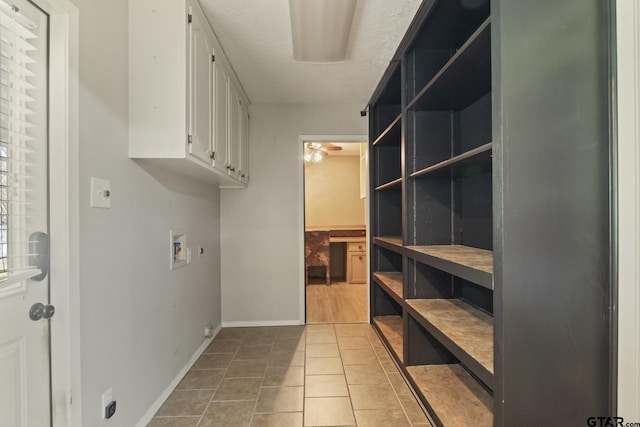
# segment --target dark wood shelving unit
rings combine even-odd
[[[398,61],[394,61],[377,88],[370,103],[370,148],[372,249],[371,254],[371,321],[437,422],[456,425],[456,411],[470,416],[470,424],[483,426],[492,424],[491,391],[493,384],[493,299],[492,184],[491,21],[488,1],[477,8],[466,8],[458,2],[435,0],[423,4],[398,51]],[[399,110],[393,109],[399,99],[401,103]]]
[[[525,424],[552,407],[556,425],[571,425],[596,413],[606,414],[616,407],[615,352],[616,317],[611,312],[616,294],[615,211],[615,142],[610,131],[615,125],[613,56],[613,6],[605,2],[537,2],[424,0],[369,101],[369,191],[371,322],[437,425],[509,426]],[[571,21],[576,15],[590,18]]]
[[[408,246],[404,247],[405,252],[409,257],[436,268],[456,276],[470,281],[489,289],[493,289],[493,255],[492,251],[459,245],[434,245],[432,246]]]
[[[491,316],[479,310],[460,300],[452,299],[415,299],[407,301],[407,310],[417,321],[435,337],[458,359],[488,386],[493,387],[493,320]]]

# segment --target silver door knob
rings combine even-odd
[[[37,321],[43,318],[46,319],[50,319],[54,315],[55,311],[55,307],[49,304],[45,305],[41,303],[36,303],[32,305],[29,311],[29,316],[32,321]]]

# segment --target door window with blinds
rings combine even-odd
[[[46,242],[48,194],[47,189],[48,131],[47,127],[48,59],[48,16],[28,0],[0,0],[0,211],[0,288],[21,287],[25,280],[46,274],[46,262],[41,259],[48,246]]]

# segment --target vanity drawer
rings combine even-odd
[[[347,245],[347,252],[362,252],[366,251],[366,241],[362,240],[364,241],[358,242],[348,242]]]

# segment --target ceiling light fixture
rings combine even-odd
[[[347,47],[357,0],[289,0],[293,43],[293,55],[295,60],[311,62],[338,62],[346,59]]]

